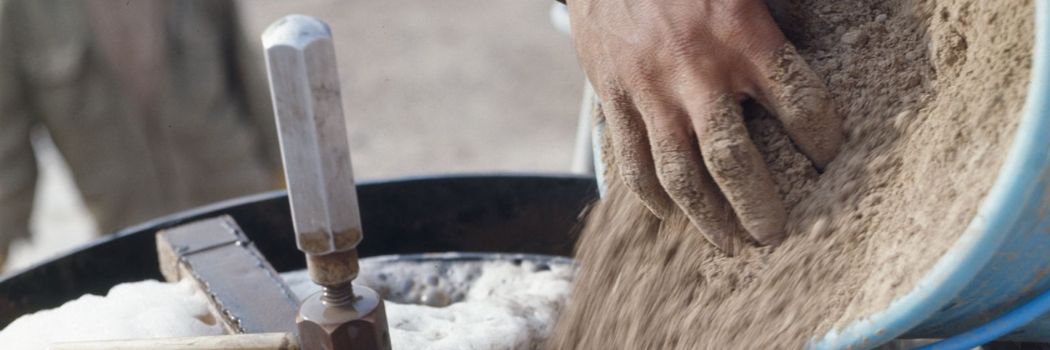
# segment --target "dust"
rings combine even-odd
[[[895,298],[909,291],[965,230],[1000,169],[1021,112],[1030,69],[1033,34],[1033,1],[926,0],[838,1],[796,0],[798,21],[792,37],[800,53],[825,82],[838,112],[844,117],[845,141],[841,152],[820,175],[784,133],[779,121],[751,108],[747,128],[768,165],[789,212],[786,241],[777,248],[746,246],[731,258],[719,252],[678,212],[657,220],[612,173],[606,198],[593,209],[576,254],[581,266],[570,304],[563,313],[550,346],[565,349],[646,349],[801,348],[808,341],[886,307]]]

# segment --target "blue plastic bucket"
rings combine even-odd
[[[976,216],[956,243],[912,290],[892,303],[887,309],[854,322],[845,328],[832,331],[810,343],[814,349],[858,349],[869,348],[898,337],[919,338],[944,338],[960,333],[989,321],[1050,289],[1050,189],[1047,185],[1050,180],[1050,114],[1050,37],[1050,2],[1039,0],[1036,4],[1036,27],[1032,75],[1025,107],[1012,147],[992,189],[981,205]],[[1008,340],[1050,342],[1050,316],[1045,316],[1005,336]]]

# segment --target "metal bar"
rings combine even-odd
[[[156,234],[156,243],[162,274],[170,283],[191,278],[197,287],[207,295],[213,312],[223,323],[226,329],[232,333],[292,332],[296,329],[295,320],[299,304],[298,299],[266,260],[246,237],[231,217],[225,215],[215,218],[198,221],[161,231]]]

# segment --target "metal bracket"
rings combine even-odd
[[[167,281],[176,282],[185,279],[192,279],[196,286],[207,295],[213,312],[223,323],[229,333],[241,333],[296,332],[295,320],[299,307],[298,299],[263,256],[247,238],[233,219],[225,215],[220,217],[193,222],[158,232],[156,238],[161,271]]]

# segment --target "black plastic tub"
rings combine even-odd
[[[372,182],[359,185],[358,191],[365,238],[359,249],[361,256],[455,251],[477,252],[525,253],[570,256],[576,240],[580,216],[586,206],[596,198],[596,186],[593,178],[576,176],[506,175],[451,176]],[[304,256],[296,249],[286,194],[282,190],[223,202],[153,220],[88,244],[74,251],[0,279],[0,330],[21,315],[61,305],[86,293],[102,294],[116,284],[147,279],[162,279],[158,267],[154,236],[157,231],[191,221],[229,214],[279,272],[305,268]]]

